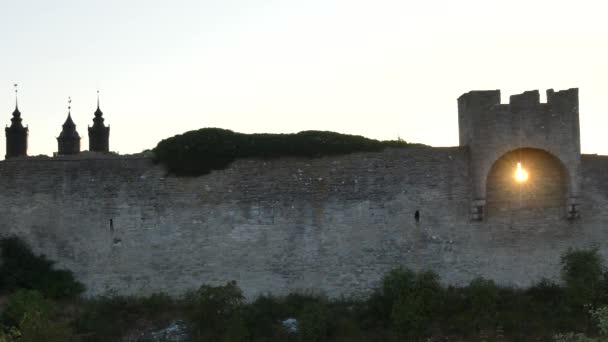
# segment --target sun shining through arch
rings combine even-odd
[[[516,181],[520,183],[526,182],[528,179],[528,173],[522,166],[521,162],[517,162],[517,167],[514,176]]]
[[[554,208],[561,211],[566,205],[568,174],[562,162],[552,154],[544,150],[532,148],[521,148],[503,154],[493,165],[487,177],[486,200],[487,218],[491,220],[508,217],[512,218],[516,215],[520,215],[527,210],[536,210],[542,208]]]

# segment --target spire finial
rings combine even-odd
[[[101,108],[100,107],[100,100],[99,95],[100,91],[98,89],[97,91],[97,109]]]
[[[71,109],[71,105],[72,99],[71,101],[71,97],[72,96],[68,97],[68,113],[70,116]]]
[[[15,105],[15,110],[18,110],[18,85],[16,82],[14,85],[15,98],[15,102],[16,106]]]

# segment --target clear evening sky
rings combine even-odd
[[[87,126],[92,124],[97,88],[101,93],[101,108],[111,129],[110,150],[131,154],[154,146],[163,138],[201,127],[220,127],[242,132],[295,132],[303,130],[328,130],[380,139],[396,139],[398,135],[405,140],[439,146],[458,145],[457,97],[470,90],[501,89],[504,103],[511,94],[540,88],[543,101],[545,88],[563,89],[579,87],[582,152],[608,154],[607,122],[608,112],[608,6],[599,1],[468,1],[435,1],[229,0],[207,1],[108,0],[100,1],[78,0],[0,1],[0,122],[8,125],[14,106],[13,83],[19,83],[19,101],[24,123],[30,126],[29,155],[50,154],[57,150],[56,138],[67,115],[67,96],[72,96],[72,115],[82,139],[82,150],[88,149]],[[0,155],[4,156],[5,140],[2,133]]]

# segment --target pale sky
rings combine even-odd
[[[97,88],[101,93],[101,106],[107,124],[111,125],[110,150],[131,154],[155,146],[161,139],[201,127],[219,127],[247,133],[260,132],[287,133],[308,130],[328,130],[380,139],[396,139],[398,135],[405,140],[437,146],[458,146],[457,97],[470,90],[501,89],[504,103],[511,94],[540,88],[543,101],[545,89],[580,88],[581,145],[584,153],[608,154],[607,126],[608,104],[608,6],[601,1],[491,1],[442,1],[222,0],[215,1],[63,0],[0,0],[0,123],[9,124],[14,105],[13,83],[19,83],[19,101],[24,123],[30,128],[29,155],[50,154],[57,150],[56,138],[67,115],[67,97],[72,96],[72,115],[82,139],[82,150],[88,149],[87,126],[92,124]],[[0,155],[5,153],[5,139],[2,133]]]

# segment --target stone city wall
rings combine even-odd
[[[437,271],[444,283],[463,284],[478,276],[490,278],[501,284],[526,286],[544,277],[557,279],[559,275],[559,256],[569,247],[599,246],[603,256],[608,258],[608,172],[608,157],[582,156],[581,218],[569,222],[556,208],[537,208],[520,216],[516,210],[498,220],[471,221],[469,216],[471,187],[468,149],[463,147],[439,148],[414,146],[406,148],[315,159],[285,158],[274,160],[238,160],[225,170],[194,178],[179,178],[167,175],[163,168],[145,157],[107,157],[16,158],[0,162],[0,234],[15,234],[25,239],[37,253],[45,254],[62,268],[70,269],[87,288],[87,294],[148,294],[161,291],[176,295],[204,284],[218,284],[235,279],[249,298],[268,293],[280,295],[302,290],[311,290],[335,297],[343,295],[365,295],[377,287],[382,276],[394,267],[427,268]],[[414,220],[415,210],[420,210],[420,223]]]

